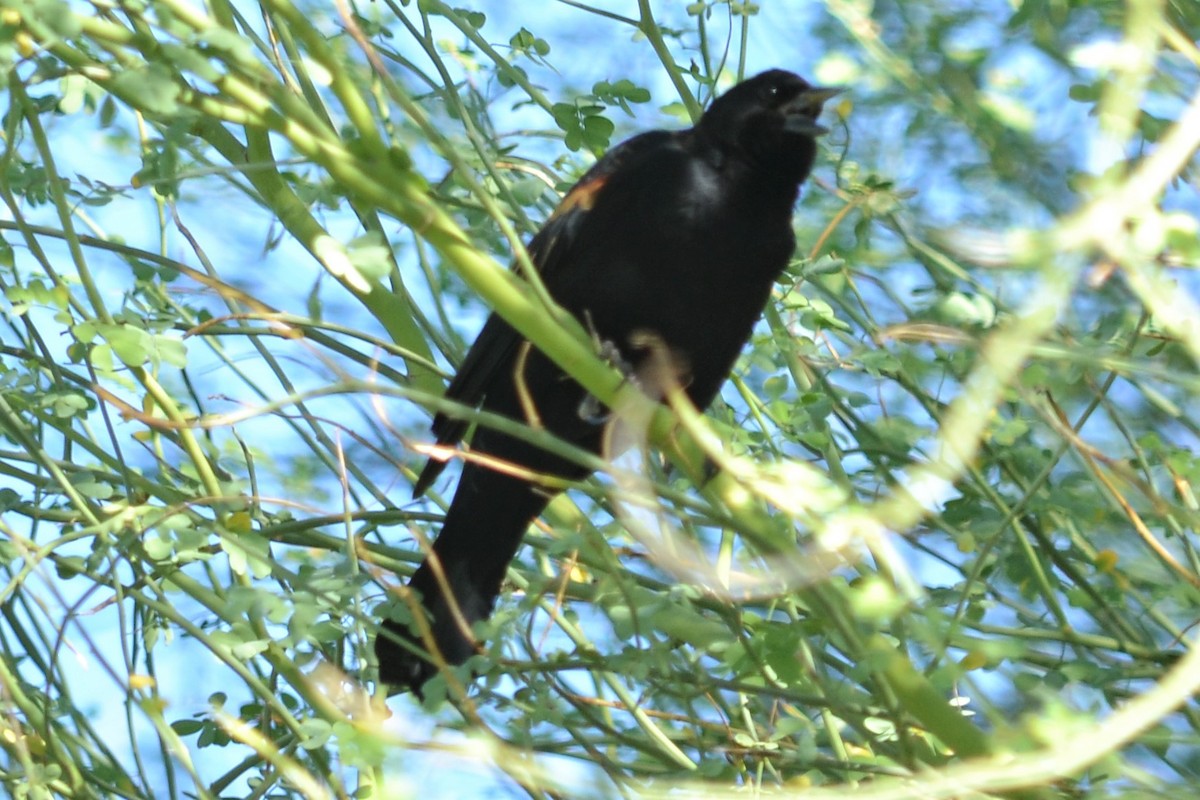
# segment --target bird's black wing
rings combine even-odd
[[[589,212],[612,175],[629,162],[653,155],[654,151],[667,145],[676,135],[665,131],[652,131],[634,137],[609,151],[570,189],[526,248],[532,264],[544,281],[550,282],[572,260],[573,244],[581,238],[580,231],[588,222]],[[511,373],[514,358],[522,338],[503,318],[493,313],[468,351],[444,396],[470,407],[479,407],[498,378]],[[432,428],[438,445],[453,445],[462,440],[470,425],[465,421],[440,413],[434,417]],[[442,471],[446,461],[429,459],[414,486],[414,497],[422,495]]]

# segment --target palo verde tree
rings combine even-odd
[[[310,2],[0,0],[0,52],[5,96],[0,166],[0,780],[17,797],[461,797],[502,790],[539,797],[790,795],[875,798],[1180,796],[1200,789],[1199,508],[1200,290],[1196,151],[1200,143],[1200,12],[1192,2],[743,2],[507,3],[394,0]],[[688,126],[715,93],[769,66],[847,89],[827,106],[822,153],[794,220],[800,246],[721,398],[707,414],[649,403],[599,354],[587,331],[507,268],[571,183],[606,149],[639,129]],[[400,588],[437,528],[445,497],[410,501],[432,413],[446,408],[480,425],[504,424],[443,400],[444,383],[489,309],[504,316],[600,399],[638,421],[636,447],[555,502],[529,533],[477,658],[428,684],[424,701],[384,697],[370,660],[380,604],[404,600]]]

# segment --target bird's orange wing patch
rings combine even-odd
[[[598,175],[592,178],[577,184],[570,190],[548,218],[552,220],[575,210],[586,212],[592,209],[598,196],[608,179],[608,175]]]

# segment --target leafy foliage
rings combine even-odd
[[[636,4],[636,17],[565,0],[543,17],[520,5],[455,8],[439,2],[186,4],[171,0],[92,5],[0,0],[0,59],[7,75],[0,171],[0,569],[0,777],[15,797],[463,796],[486,787],[458,766],[478,762],[532,796],[729,796],[753,787],[814,797],[1165,796],[1200,788],[1200,656],[1192,645],[1200,583],[1196,504],[1200,327],[1195,150],[1200,146],[1197,15],[1190,3],[830,3],[802,12],[787,3]],[[502,267],[594,155],[636,128],[682,124],[736,77],[772,65],[848,88],[834,104],[822,165],[796,216],[801,249],[719,406],[703,420],[687,408],[648,410],[575,325]],[[510,575],[511,591],[488,624],[489,651],[431,685],[425,703],[382,697],[368,660],[377,604],[393,600],[439,518],[437,505],[407,503],[429,411],[484,306],[498,310],[605,402],[655,417],[642,428],[664,460],[637,446],[598,480],[555,502]],[[758,64],[756,52],[803,40],[806,63]]]

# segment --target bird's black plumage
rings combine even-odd
[[[644,333],[666,345],[691,402],[707,408],[721,387],[796,245],[790,219],[799,188],[813,166],[820,127],[814,122],[831,90],[814,88],[793,73],[775,69],[742,82],[714,101],[692,130],[642,133],[611,150],[572,188],[526,249],[549,294],[603,341],[613,344],[635,373],[649,358]],[[437,647],[448,664],[462,664],[476,649],[452,611],[430,559],[436,559],[466,625],[487,618],[527,526],[547,505],[552,493],[517,477],[468,461],[430,557],[413,574],[409,585],[422,594]],[[446,392],[450,399],[523,421],[532,402],[540,426],[577,447],[600,453],[605,425],[593,414],[584,413],[586,392],[497,315],[491,315]],[[471,438],[472,451],[540,473],[577,481],[587,475],[587,468],[513,437],[480,426]],[[375,646],[383,682],[418,689],[435,672],[434,666],[399,641],[423,645],[404,626],[386,619]],[[468,424],[439,414],[432,423],[438,444],[461,442]],[[430,460],[416,484],[416,495],[425,492],[444,465]]]

